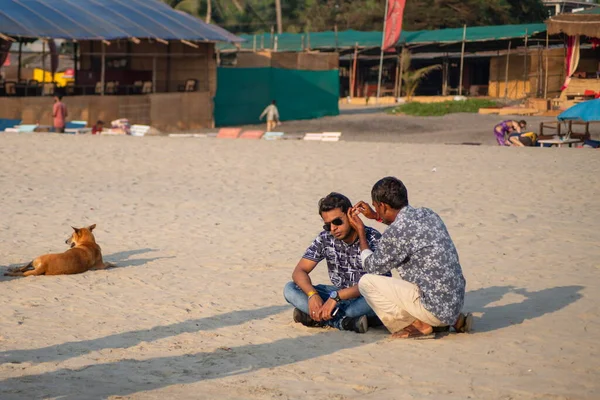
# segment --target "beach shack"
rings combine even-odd
[[[25,3],[14,0],[0,0],[2,12],[0,16],[0,66],[4,63],[11,47],[40,39],[44,45],[43,51],[52,55],[44,68],[50,74],[42,74],[41,80],[23,78],[21,68],[21,52],[17,58],[18,70],[14,79],[0,79],[0,118],[18,119],[26,123],[51,124],[52,95],[61,94],[69,109],[69,119],[87,121],[89,125],[100,119],[106,121],[127,118],[133,123],[150,125],[164,132],[213,127],[213,101],[216,91],[216,71],[215,44],[219,42],[240,43],[240,38],[215,25],[211,25],[156,0],[104,0],[100,2],[89,0],[68,1],[54,0],[32,0]],[[58,67],[59,57],[55,39],[63,39],[70,43],[70,53],[73,59],[73,79],[62,85],[50,80]]]

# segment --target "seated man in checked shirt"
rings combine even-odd
[[[358,290],[358,281],[366,273],[362,266],[357,232],[350,226],[347,213],[352,207],[350,200],[344,195],[337,193],[331,193],[319,201],[319,213],[324,222],[323,230],[306,251],[293,272],[292,279],[284,288],[284,298],[295,307],[293,315],[294,321],[313,327],[331,326],[339,329],[363,333],[368,331],[369,318],[373,326],[381,323]],[[327,263],[328,270],[332,285],[314,285],[309,275],[323,258]],[[367,226],[364,230],[366,243],[371,250],[375,251],[377,241],[381,236],[379,232]]]
[[[463,275],[457,251],[444,223],[436,213],[427,208],[414,208],[409,205],[407,190],[403,183],[395,177],[387,177],[378,181],[372,188],[371,195],[375,210],[361,200],[349,213],[349,221],[359,237],[363,267],[369,273],[363,276],[359,283],[360,292],[395,338],[434,338],[433,327],[446,327],[452,325],[457,332],[469,332],[472,324],[472,315],[460,313],[464,303],[466,281]],[[379,219],[389,227],[382,236],[375,251],[371,249],[364,224],[359,217],[360,212],[368,219]],[[392,270],[397,269],[401,279],[379,276]]]

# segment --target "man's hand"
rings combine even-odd
[[[336,307],[337,306],[337,302],[333,299],[329,298],[325,303],[321,309],[321,313],[320,318],[321,320],[326,321],[332,319],[332,318],[331,314]]]
[[[362,235],[364,236],[365,228],[364,224],[360,217],[359,216],[360,212],[354,208],[352,208],[348,210],[347,216],[350,224],[353,229],[358,233],[359,237]]]
[[[313,320],[317,321],[321,321],[321,310],[323,306],[323,301],[320,296],[319,294],[314,294],[308,301],[309,311],[310,315],[309,315]]]
[[[365,217],[369,219],[373,219],[377,220],[379,217],[375,211],[368,204],[363,201],[359,201],[353,208],[364,215]]]

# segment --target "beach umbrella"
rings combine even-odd
[[[560,121],[581,121],[585,122],[600,121],[600,99],[595,99],[576,104],[563,112],[556,117]]]

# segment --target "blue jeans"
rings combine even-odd
[[[342,330],[341,322],[344,317],[355,318],[364,315],[368,317],[376,317],[375,313],[367,303],[363,296],[347,300],[343,300],[338,303],[339,310],[335,317],[328,321],[323,321],[324,324]],[[308,296],[293,282],[288,282],[284,288],[284,297],[287,302],[303,312],[309,315]],[[339,290],[340,289],[332,285],[314,285],[314,287],[320,297],[325,301],[328,301],[330,292]]]

